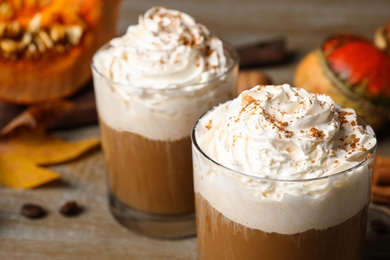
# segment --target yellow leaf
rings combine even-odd
[[[30,135],[19,136],[18,138],[13,138],[8,141],[8,147],[14,151],[29,158],[32,161],[40,165],[51,165],[66,162],[76,158],[91,149],[98,146],[100,143],[99,139],[91,138],[93,139],[87,139],[76,142],[67,142],[57,137],[52,136],[32,134]]]
[[[7,187],[19,189],[24,189],[33,188],[40,185],[47,183],[60,178],[60,175],[52,171],[38,166],[28,158],[24,156],[14,152],[10,151],[0,151],[0,183]]]
[[[0,184],[6,187],[24,189],[36,187],[60,178],[60,175],[46,168],[39,167],[39,165],[51,165],[66,162],[76,158],[91,149],[98,146],[100,143],[99,139],[92,138],[74,142],[68,142],[57,137],[53,136],[47,134],[44,128],[35,128],[31,130],[21,128],[14,131],[0,140]]]

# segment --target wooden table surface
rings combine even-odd
[[[107,203],[105,175],[105,165],[101,149],[97,149],[72,162],[52,167],[62,175],[62,180],[36,189],[23,191],[4,188],[0,188],[0,259],[196,259],[196,238],[173,241],[150,239],[133,233],[120,226],[110,215]],[[319,41],[330,33],[346,31],[358,33],[370,37],[378,26],[386,23],[390,16],[390,2],[386,0],[335,1],[331,0],[316,1],[302,0],[295,1],[279,0],[268,1],[246,0],[236,1],[232,0],[178,1],[164,1],[164,6],[181,10],[190,14],[209,27],[212,32],[237,46],[259,40],[280,36],[286,37],[288,50],[292,53],[291,62],[275,66],[262,67],[258,69],[269,74],[276,84],[287,83],[293,84],[293,76],[296,65],[305,54],[316,47]],[[366,242],[365,259],[390,259],[390,234],[382,235],[373,232],[369,226]],[[123,33],[128,25],[137,22],[137,15],[154,5],[161,5],[161,1],[124,1],[118,28],[119,33]],[[99,137],[99,129],[96,123],[91,125],[55,132],[68,140],[77,140],[89,137]],[[44,219],[30,220],[19,215],[20,206],[28,201],[45,206],[49,213]],[[77,200],[85,209],[81,215],[73,218],[65,218],[58,212],[60,205],[69,200]],[[385,134],[380,137],[378,148],[378,154],[390,157],[390,137]],[[372,213],[371,218],[382,218],[389,222],[388,218]]]

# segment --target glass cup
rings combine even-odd
[[[103,150],[106,161],[108,173],[109,203],[110,209],[114,217],[123,225],[136,232],[159,238],[180,238],[195,235],[194,201],[190,134],[194,123],[198,117],[213,106],[230,99],[237,80],[238,70],[238,57],[235,49],[224,43],[224,50],[228,60],[228,69],[225,73],[206,82],[185,86],[179,89],[146,89],[135,86],[125,85],[115,82],[100,72],[94,59],[92,63],[93,77]],[[184,137],[177,139],[170,138],[172,132]],[[95,55],[109,47],[108,43],[100,49]]]
[[[192,133],[192,141],[197,234],[198,240],[198,259],[317,259],[355,259],[362,259],[364,242],[370,195],[370,184],[375,152],[375,146],[370,152],[368,157],[354,167],[333,175],[319,178],[303,180],[279,180],[256,177],[232,170],[208,157],[200,147],[197,140],[197,122]],[[368,126],[369,131],[374,131]]]

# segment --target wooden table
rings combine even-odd
[[[62,180],[33,190],[20,191],[8,189],[0,189],[0,259],[196,259],[196,238],[173,241],[150,239],[133,233],[120,226],[110,215],[107,204],[104,163],[102,152],[98,149],[70,163],[53,167],[52,168],[62,174]],[[372,231],[370,227],[367,234],[366,251],[367,259],[390,259],[390,234],[380,235]],[[49,213],[44,219],[32,220],[26,219],[19,214],[21,205],[27,202],[33,202],[45,206]],[[60,206],[68,200],[77,200],[84,208],[84,212],[77,217],[67,218],[61,215],[58,211]],[[99,132],[97,125],[59,133],[63,138],[76,139],[93,136],[98,138]],[[378,219],[378,214],[373,216]],[[385,146],[390,147],[389,142]]]
[[[196,238],[172,241],[150,239],[133,233],[120,226],[111,216],[108,209],[105,180],[105,166],[102,152],[98,149],[70,163],[51,167],[62,175],[62,180],[33,190],[22,191],[0,188],[0,259],[196,259]],[[172,1],[164,1],[165,6],[187,12],[209,27],[214,33],[237,46],[243,44],[278,36],[286,37],[289,51],[294,54],[291,62],[281,65],[257,68],[270,75],[276,84],[293,83],[294,70],[300,59],[317,45],[320,40],[330,33],[344,31],[354,32],[371,37],[376,27],[387,22],[390,17],[390,2],[386,0],[356,1],[317,1],[301,0],[297,1],[275,0],[269,2],[252,0],[232,1],[220,0],[198,1]],[[390,234],[380,235],[372,231],[369,226],[367,235],[365,259],[390,259]],[[118,30],[121,34],[128,25],[136,22],[137,16],[151,6],[162,4],[158,1],[124,1]],[[49,213],[45,218],[37,220],[29,220],[19,214],[20,205],[27,202],[34,202],[45,206]],[[76,140],[88,137],[99,137],[99,130],[97,124],[86,126],[56,133],[69,140]],[[72,218],[63,217],[57,210],[64,202],[75,199],[86,208],[80,216]],[[380,140],[378,151],[381,155],[390,156],[390,138],[384,135]]]

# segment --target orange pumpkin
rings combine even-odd
[[[86,84],[91,77],[90,66],[91,58],[96,50],[115,35],[117,19],[121,0],[12,0],[0,1],[0,100],[11,103],[20,104],[31,104],[57,98],[67,97],[73,94]]]
[[[355,34],[344,33],[331,35],[322,41],[318,48],[308,53],[298,65],[295,72],[294,79],[296,87],[304,88],[311,92],[326,94],[332,97],[335,102],[342,106],[354,108],[358,114],[364,118],[375,130],[379,130],[385,126],[390,122],[390,54],[388,46],[389,38],[387,32],[382,30],[381,34],[384,38],[379,38],[374,42],[363,36]],[[390,21],[386,31],[390,32]],[[378,42],[382,43],[379,48]]]

